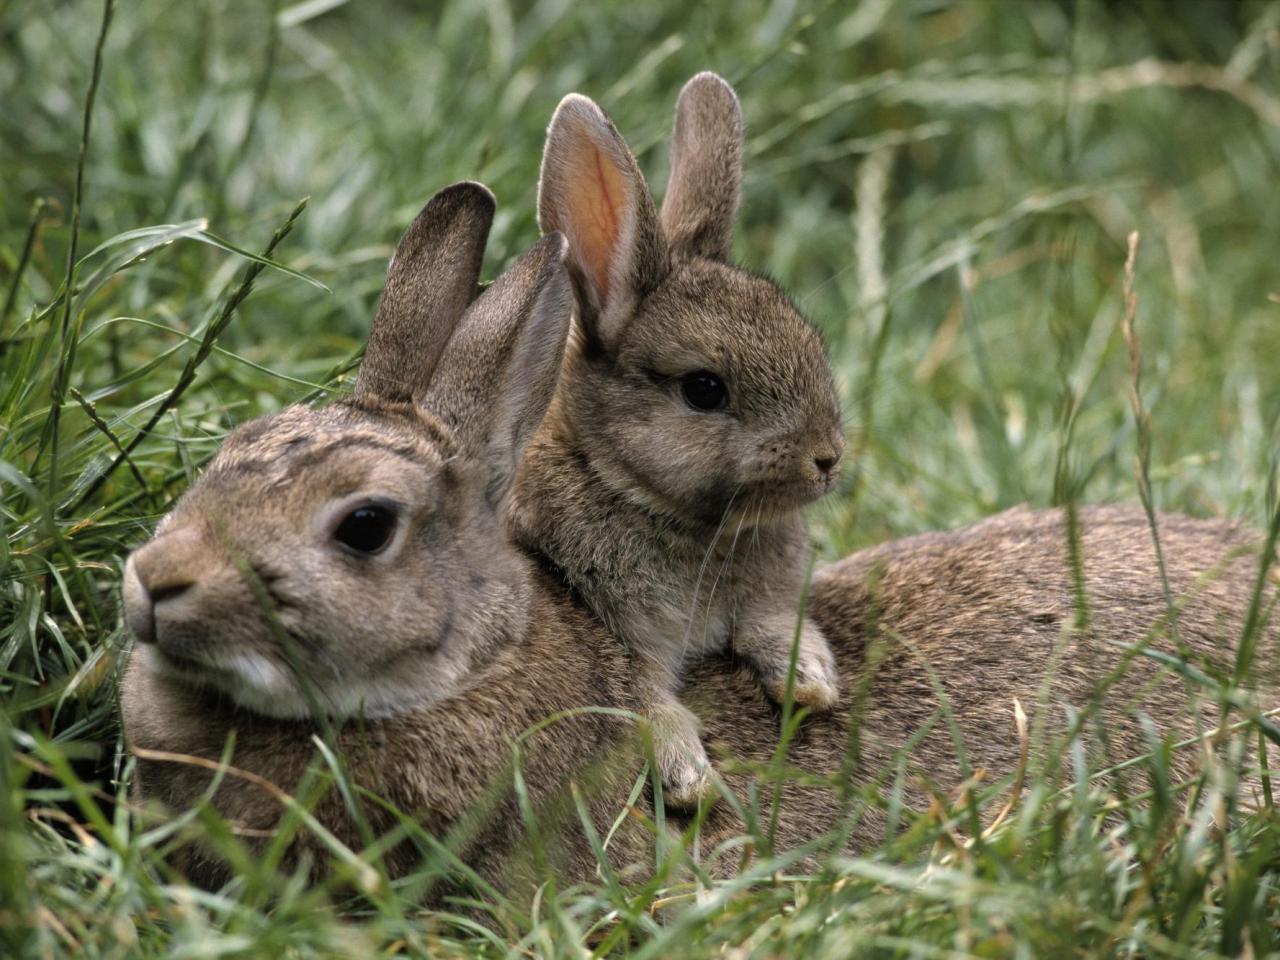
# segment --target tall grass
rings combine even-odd
[[[338,885],[312,888],[248,857],[207,809],[168,824],[132,818],[112,691],[126,640],[117,600],[121,564],[235,424],[288,403],[347,390],[394,238],[435,188],[464,176],[489,182],[500,200],[486,270],[491,275],[534,237],[534,186],[544,124],[562,93],[580,89],[605,104],[660,186],[674,94],[691,73],[711,66],[742,94],[749,136],[739,259],[778,278],[825,331],[858,454],[841,494],[815,510],[812,523],[824,558],[918,531],[957,526],[1009,505],[1141,500],[1155,508],[1240,518],[1274,537],[1280,428],[1280,3],[1192,0],[1155,6],[1074,0],[691,4],[326,3],[134,2],[11,0],[0,8],[0,774],[0,932],[14,956],[265,955],[972,957],[1280,955],[1280,836],[1268,777],[1243,790],[1231,750],[1277,750],[1246,702],[1223,723],[1220,749],[1194,784],[1172,783],[1166,746],[1153,731],[1150,755],[1130,761],[1154,786],[1123,794],[1070,742],[1062,744],[1076,787],[1064,789],[1034,770],[997,831],[975,836],[967,826],[981,783],[919,815],[896,809],[892,770],[878,795],[849,801],[888,805],[899,828],[859,859],[837,856],[818,874],[793,873],[785,854],[753,857],[739,880],[692,889],[674,879],[633,888],[615,876],[518,905],[478,888],[495,924],[479,927],[463,904],[425,913],[411,895],[454,865],[445,851],[401,888],[368,881],[356,901]],[[241,879],[216,893],[187,888],[164,856],[198,836],[234,857]],[[1255,666],[1245,636],[1235,682]],[[1249,623],[1270,614],[1260,588]],[[310,829],[303,803],[286,829]],[[1143,238],[1125,274],[1130,232]]]

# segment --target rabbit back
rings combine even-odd
[[[779,845],[792,848],[834,828],[843,787],[854,793],[875,785],[888,792],[900,762],[905,770],[904,802],[921,810],[983,768],[987,784],[1013,776],[1023,749],[1013,720],[1015,697],[1034,722],[1039,711],[1046,730],[1031,759],[1039,763],[1072,720],[1067,708],[1095,712],[1083,735],[1096,767],[1140,755],[1149,749],[1137,715],[1149,715],[1160,735],[1179,740],[1213,728],[1218,716],[1212,691],[1200,692],[1137,646],[1179,657],[1179,646],[1163,629],[1168,613],[1146,514],[1137,506],[1082,507],[1079,514],[1087,627],[1074,631],[1078,609],[1064,511],[1016,508],[959,531],[918,535],[860,551],[815,573],[808,610],[830,640],[848,696],[832,713],[807,717],[788,749],[787,764],[832,780],[830,787],[788,782],[779,821]],[[1230,673],[1257,576],[1257,537],[1233,523],[1165,514],[1158,521],[1183,654],[1199,671]],[[723,659],[694,666],[684,699],[703,720],[712,752],[747,770],[770,760],[775,743],[742,717],[779,716],[747,670]],[[1280,706],[1275,670],[1280,628],[1265,625],[1247,684],[1257,689],[1262,710]],[[884,813],[873,807],[854,825],[847,846],[856,852],[884,839]],[[702,834],[707,849],[743,829],[728,805],[716,805]],[[1193,746],[1174,751],[1174,773],[1188,775],[1203,754]],[[749,797],[750,773],[727,773],[726,780],[742,798]],[[1095,691],[1111,679],[1106,695],[1094,705]],[[1071,770],[1054,771],[1065,785]],[[1275,600],[1272,584],[1262,606]]]

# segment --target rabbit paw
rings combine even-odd
[[[796,666],[793,696],[795,704],[823,711],[831,709],[839,700],[839,679],[834,657],[824,636],[814,624],[806,621],[800,635]],[[779,660],[772,662],[763,674],[769,694],[779,703],[784,702],[790,665],[790,644],[778,647]]]
[[[655,757],[661,778],[665,802],[673,807],[688,808],[696,807],[700,800],[709,799],[713,796],[709,777],[710,763],[699,736],[700,725],[695,715],[680,703],[656,706],[649,712]]]

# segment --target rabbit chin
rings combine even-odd
[[[275,719],[304,720],[314,716],[308,698],[304,695],[288,667],[257,651],[239,651],[223,655],[210,662],[197,662],[168,656],[159,647],[149,644],[143,647],[147,668],[188,686],[216,691],[247,711]],[[432,699],[422,688],[393,683],[359,684],[346,679],[340,689],[333,690],[312,682],[311,698],[325,715],[336,719],[361,718],[375,720],[403,714],[428,705]]]

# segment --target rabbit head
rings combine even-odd
[[[125,617],[152,668],[195,685],[212,688],[252,711],[275,717],[390,715],[450,696],[500,640],[524,628],[527,571],[506,541],[497,515],[520,454],[553,394],[568,328],[572,296],[562,265],[565,243],[560,235],[547,235],[472,303],[494,207],[492,195],[480,184],[459,183],[440,192],[422,211],[396,247],[353,396],[322,409],[294,406],[243,425],[229,436],[203,475],[127,563],[124,583]]]
[[[741,185],[742,121],[733,89],[713,73],[701,73],[688,82],[677,101],[670,180],[660,216],[632,153],[610,120],[593,101],[575,93],[562,100],[550,124],[541,171],[537,214],[543,232],[562,231],[570,241],[567,261],[578,303],[574,345],[557,407],[603,477],[662,512],[678,516],[692,511],[712,522],[734,512],[750,521],[800,506],[833,489],[844,444],[839,405],[819,334],[775,284],[730,263],[733,227]]]

